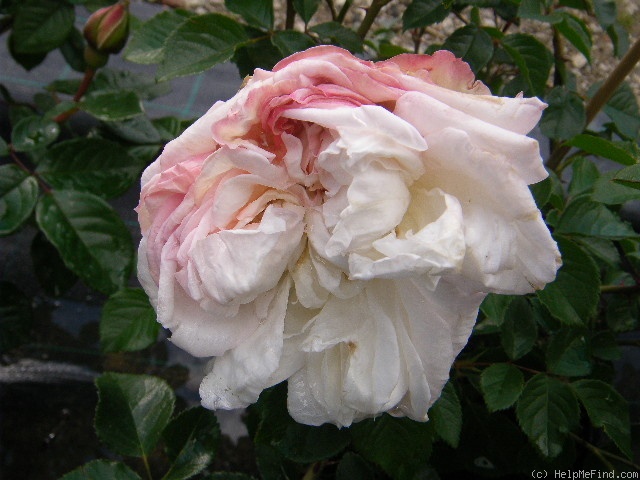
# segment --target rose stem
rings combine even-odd
[[[293,3],[293,0],[287,0],[286,6],[286,10],[285,29],[289,30],[293,29],[294,25],[295,15],[295,11]]]
[[[602,108],[640,60],[640,37],[627,52],[587,104],[586,109],[586,124],[588,125]],[[548,168],[555,171],[564,157],[569,151],[571,147],[566,145],[562,145],[553,152],[546,164]]]
[[[352,4],[352,0],[346,0],[341,9],[336,20],[338,23],[342,24],[348,11]]]
[[[80,85],[73,98],[73,102],[78,102],[87,91],[93,79],[96,72],[95,68],[87,67],[85,71],[84,76]],[[60,114],[53,119],[55,122],[60,123],[64,122],[78,110],[78,107],[74,107],[69,110]]]
[[[367,12],[356,33],[360,38],[364,39],[369,30],[373,24],[375,19],[382,8],[392,0],[372,0],[371,6],[367,10]]]

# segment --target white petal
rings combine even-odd
[[[262,390],[272,385],[270,378],[279,367],[283,345],[284,320],[289,296],[290,280],[284,280],[272,293],[267,309],[267,313],[251,336],[244,340],[240,345],[216,359],[211,370],[202,381],[200,388],[200,394],[203,406],[214,410],[218,408],[227,409],[243,408],[256,401]]]
[[[382,107],[367,105],[361,107],[347,108],[319,109],[315,108],[299,109],[287,111],[285,117],[315,123],[336,131],[338,135],[337,146],[347,152],[342,164],[348,171],[360,171],[367,168],[367,161],[362,165],[361,160],[372,155],[378,160],[384,158],[387,167],[402,171],[413,179],[420,175],[423,169],[418,153],[425,150],[427,146],[423,138],[413,125],[402,120]]]
[[[465,253],[465,244],[462,211],[460,204],[455,197],[446,194],[439,189],[429,191],[415,186],[411,191],[411,203],[404,218],[397,228],[386,236],[373,242],[370,256],[354,253],[349,256],[350,278],[368,280],[375,278],[397,278],[409,275],[420,275],[426,273],[437,275],[460,267]]]
[[[347,191],[348,206],[340,214],[340,219],[335,226],[325,248],[330,256],[349,253],[348,251],[367,246],[392,230],[400,223],[410,202],[410,194],[403,178],[395,171],[384,168],[381,164],[376,163],[370,165],[368,169],[356,175]]]
[[[414,125],[425,137],[431,148],[431,139],[437,137],[441,131],[447,128],[455,128],[465,132],[469,137],[474,147],[485,151],[490,155],[502,157],[509,161],[504,165],[515,170],[527,184],[536,183],[549,176],[544,168],[537,141],[533,139],[478,119],[426,95],[416,92],[408,92],[398,100],[394,113]]]
[[[297,421],[315,425],[328,422],[343,426],[361,418],[375,416],[386,411],[399,412],[424,422],[429,408],[438,397],[448,378],[449,369],[472,331],[479,305],[486,294],[460,289],[442,278],[434,292],[425,287],[422,276],[394,281],[370,280],[359,295],[346,301],[330,298],[318,316],[311,320],[301,347],[307,354],[304,367],[290,378],[288,403],[290,412]]]
[[[305,210],[301,207],[291,206],[280,208],[269,206],[265,211],[257,230],[244,229],[220,231],[196,243],[191,250],[191,261],[198,274],[203,289],[219,304],[250,302],[258,295],[275,287],[294,256],[300,253],[300,246],[304,227],[303,220]]]
[[[553,280],[561,263],[559,251],[546,226],[527,186],[520,176],[508,168],[507,161],[502,157],[492,155],[475,147],[468,135],[460,130],[448,128],[429,138],[431,148],[427,154],[427,171],[424,177],[418,182],[426,188],[436,186],[459,199],[463,212],[466,244],[467,248],[461,272],[474,289],[500,293],[520,294],[532,292]]]

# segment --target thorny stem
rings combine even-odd
[[[364,39],[373,24],[374,21],[377,16],[382,8],[392,0],[372,0],[371,6],[367,10],[367,12],[356,33],[360,38]]]
[[[95,68],[87,67],[85,71],[84,76],[80,85],[73,98],[73,102],[78,102],[84,95],[88,89],[95,75],[96,71]],[[56,123],[61,123],[65,121],[78,111],[78,107],[74,107],[69,110],[60,114],[53,119]]]
[[[634,44],[627,52],[587,104],[586,109],[586,125],[590,123],[633,69],[640,60],[640,38]],[[569,152],[570,147],[566,145],[562,145],[555,150],[547,162],[547,167],[552,170],[556,170],[565,156]]]
[[[605,450],[601,449],[587,441],[579,437],[578,435],[571,433],[572,438],[590,450],[611,470],[615,470],[614,466],[610,462],[603,457],[606,456],[619,462],[623,463],[632,467],[635,469],[640,470],[640,465],[636,464],[632,461],[620,456]]]

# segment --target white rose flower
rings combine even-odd
[[[428,55],[402,55],[380,63],[362,61],[339,48],[325,46],[296,54],[280,62],[272,72],[259,70],[230,101],[217,104],[165,150],[143,175],[139,215],[143,233],[139,254],[139,277],[173,342],[196,356],[216,357],[200,388],[203,405],[211,409],[245,407],[256,401],[263,390],[287,379],[289,413],[299,422],[316,426],[327,422],[341,426],[386,412],[424,421],[447,380],[451,365],[470,335],[482,300],[489,292],[523,294],[539,289],[554,279],[561,262],[559,252],[527,187],[546,177],[537,142],[526,135],[538,121],[545,104],[534,98],[495,98],[481,82],[475,82],[469,66],[445,50]]]

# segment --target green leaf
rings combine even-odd
[[[119,462],[113,462],[105,460],[94,460],[64,475],[60,480],[140,480],[139,476],[123,463]]]
[[[555,281],[549,284],[542,290],[537,292],[537,296],[555,318],[567,325],[582,325],[595,314],[600,295],[600,274],[597,266],[590,256],[586,253],[576,244],[567,239],[561,237],[556,239],[562,255],[563,266],[559,270]]]
[[[169,36],[190,18],[194,14],[181,10],[166,10],[156,15],[141,25],[137,30],[133,32],[124,51],[124,56],[126,60],[136,63],[143,64],[151,64],[160,63],[164,57],[165,48]]]
[[[272,30],[274,19],[273,0],[225,0],[225,5],[228,10],[241,16],[250,26],[267,30]]]
[[[628,82],[624,82],[614,93],[602,110],[609,116],[621,133],[632,139],[637,139],[640,134],[640,108],[634,92]]]
[[[617,8],[616,4],[614,0],[592,0],[594,11],[599,24],[604,29],[606,29],[615,23],[617,18]]]
[[[597,358],[610,361],[619,360],[622,356],[622,354],[615,337],[612,332],[607,330],[595,333],[591,338],[590,349],[592,355]]]
[[[73,7],[65,1],[57,0],[27,0],[19,2],[16,14],[14,18],[12,32],[12,40],[16,53],[23,54],[39,54],[48,52],[63,45],[73,28],[75,16]]]
[[[84,72],[86,68],[86,63],[84,59],[84,52],[85,42],[82,33],[75,28],[73,28],[64,44],[61,45],[60,50],[68,65],[74,70],[80,72]]]
[[[434,432],[431,423],[419,423],[406,418],[398,418],[385,414],[374,419],[368,419],[354,424],[350,429],[352,436],[354,449],[366,459],[378,465],[389,475],[394,479],[403,480],[413,479],[415,474],[428,460],[430,454]]]
[[[347,430],[341,430],[334,426],[329,424],[313,427],[292,422],[287,426],[285,434],[275,445],[282,454],[287,458],[299,463],[310,463],[326,459],[334,456],[341,452],[350,442],[350,438]]]
[[[14,150],[21,152],[31,151],[42,148],[56,140],[60,132],[60,126],[55,122],[35,115],[23,118],[16,123],[12,132],[12,143]]]
[[[611,25],[606,29],[607,34],[611,40],[614,48],[614,53],[615,57],[620,58],[628,51],[630,44],[629,34],[625,28],[618,22]]]
[[[588,195],[581,195],[570,202],[562,213],[556,225],[555,233],[589,236],[614,240],[620,239],[637,237],[638,236],[630,225],[624,222],[614,213],[605,206],[592,200]]]
[[[176,29],[166,41],[165,53],[158,70],[158,80],[163,81],[176,77],[200,73],[219,63],[223,62],[231,58],[237,48],[250,39],[242,25],[226,16],[212,13],[191,18]]]
[[[38,195],[38,185],[35,178],[14,165],[2,165],[0,168],[0,236],[8,235],[18,229],[29,217],[36,203]]]
[[[361,38],[352,30],[343,26],[336,22],[331,21],[313,26],[310,30],[318,35],[322,41],[330,41],[335,44],[343,47],[354,53],[358,53],[363,51],[363,43]]]
[[[522,372],[516,367],[510,364],[502,363],[496,363],[483,370],[480,379],[480,385],[485,402],[489,411],[493,412],[511,407],[518,399],[523,389],[524,383],[524,378]]]
[[[0,354],[18,346],[28,340],[33,321],[33,314],[30,299],[19,289],[14,284],[0,280]]]
[[[260,68],[266,70],[272,70],[276,63],[282,59],[282,55],[278,48],[271,42],[270,38],[266,37],[262,31],[251,31],[252,36],[258,34],[263,38],[253,37],[253,40],[247,43],[247,45],[238,47],[231,61],[236,64],[241,77],[253,74],[256,68]]]
[[[293,0],[293,5],[295,10],[300,16],[306,25],[316,12],[320,4],[320,0]]]
[[[521,428],[543,455],[553,458],[558,456],[562,451],[566,435],[578,424],[580,413],[578,403],[570,387],[558,380],[541,373],[534,376],[526,383],[516,407],[516,415]]]
[[[505,314],[510,304],[515,297],[507,295],[502,295],[490,293],[482,303],[480,307],[481,311],[497,325],[501,325],[504,320]]]
[[[563,328],[553,334],[550,339],[546,352],[546,360],[549,371],[558,375],[567,376],[585,376],[590,374],[592,370],[592,364],[589,358],[588,347],[586,336],[586,332],[581,329],[567,328]]]
[[[316,45],[316,44],[310,36],[306,34],[292,30],[281,30],[274,33],[271,38],[271,42],[276,46],[283,56],[288,56]]]
[[[441,0],[413,0],[408,6],[404,12],[402,19],[403,23],[403,30],[425,27],[443,21],[447,16],[449,11]]]
[[[469,64],[474,73],[477,73],[492,59],[494,50],[492,38],[483,30],[474,25],[467,25],[457,30],[446,39],[442,47],[443,49],[448,50],[454,53],[456,57],[460,57]]]
[[[117,292],[110,297],[103,307],[100,325],[100,341],[103,352],[134,351],[144,349],[156,341],[160,326],[156,320],[156,314],[143,290],[136,288],[127,288]]]
[[[116,121],[128,119],[144,113],[143,107],[141,101],[135,93],[131,91],[121,91],[119,92],[94,92],[87,94],[79,105],[80,109],[92,115],[101,120],[108,121]]]
[[[34,238],[31,245],[31,257],[35,274],[41,287],[48,293],[53,296],[58,297],[65,293],[78,281],[78,277],[66,267],[59,253],[42,232],[39,232]]]
[[[36,207],[36,219],[40,228],[44,232],[48,239],[57,249],[67,266],[90,286],[105,293],[111,293],[124,286],[129,277],[133,258],[133,248],[129,231],[119,216],[105,201],[94,195],[82,192],[60,190],[51,192],[42,196]]]
[[[95,417],[95,426],[98,437],[114,451],[120,454],[139,457],[148,455],[155,447],[164,429],[168,423],[174,407],[175,397],[172,388],[163,380],[154,376],[111,373],[102,374],[96,381],[99,397]]]
[[[171,91],[169,84],[156,82],[154,78],[147,75],[139,75],[127,70],[118,70],[102,68],[95,77],[89,90],[90,93],[119,93],[123,90],[134,92],[140,98],[144,100],[150,100],[167,94]]]
[[[545,45],[530,35],[517,33],[505,36],[501,43],[503,47],[518,67],[523,78],[529,88],[531,93],[538,96],[543,96],[546,86],[552,64],[551,56]]]
[[[617,171],[614,177],[613,181],[625,186],[630,187],[634,189],[640,189],[640,164],[635,164]]]
[[[635,173],[633,172],[634,166],[630,166],[618,171],[611,171],[603,173],[601,177],[594,183],[593,190],[591,197],[595,201],[609,205],[619,205],[629,201],[640,199],[640,184],[636,181],[639,179],[637,168]],[[618,176],[622,174],[624,176],[630,175],[627,179],[622,179]]]
[[[502,345],[509,358],[515,360],[527,354],[533,347],[537,338],[537,328],[532,307],[526,298],[522,297],[516,297],[509,305],[505,314],[505,319],[501,326],[501,337]]]
[[[188,125],[185,121],[175,117],[163,117],[159,118],[152,119],[152,124],[163,141],[170,141],[182,134]]]
[[[5,140],[1,137],[0,138],[0,156],[7,156],[9,153],[9,149],[7,144]]]
[[[600,157],[607,158],[623,165],[632,165],[636,163],[636,160],[629,152],[610,141],[603,138],[585,134],[581,134],[574,137],[566,143],[569,145],[580,149],[587,153]]]
[[[52,186],[59,189],[70,189],[89,192],[107,198],[119,196],[132,186],[144,165],[137,164],[120,144],[99,138],[89,138],[82,137],[58,143],[51,148],[38,167],[37,172]]]
[[[9,52],[12,58],[20,65],[26,70],[30,70],[34,68],[39,65],[46,59],[47,53],[36,53],[30,54],[17,52],[15,45],[16,42],[13,35],[10,35],[8,41]]]
[[[368,463],[360,456],[351,452],[347,452],[343,456],[338,465],[336,473],[336,480],[375,480],[375,474],[372,466]]]
[[[606,314],[607,324],[613,332],[618,333],[630,331],[638,328],[638,320],[640,317],[638,306],[638,300],[633,296],[614,296],[607,300],[607,307]]]
[[[131,143],[139,145],[159,145],[163,139],[151,120],[145,115],[140,115],[129,119],[117,122],[105,122],[104,127],[110,134],[114,135],[126,143]]]
[[[170,469],[163,478],[163,480],[180,480],[189,478],[203,471],[211,462],[215,456],[220,438],[220,429],[214,413],[201,407],[196,407],[182,412],[168,424],[163,434],[168,455],[172,462]]]
[[[451,380],[445,384],[440,397],[433,405],[428,412],[436,434],[452,447],[457,448],[460,438],[460,434],[463,422],[462,415],[462,410],[459,399],[454,386]]]
[[[580,52],[581,52],[590,63],[591,59],[590,52],[591,54],[592,41],[590,31],[586,24],[582,20],[577,17],[572,15],[565,11],[559,13],[562,17],[562,22],[555,24],[555,28]]]
[[[585,126],[586,122],[586,116],[584,104],[580,96],[576,93],[567,89],[566,87],[560,86],[552,89],[546,97],[546,101],[549,105],[543,114],[540,125],[543,134],[551,138],[563,140],[573,137],[581,133]]]
[[[575,197],[583,193],[589,192],[593,189],[595,182],[600,178],[600,172],[594,163],[583,157],[578,157],[571,163],[571,181],[569,187],[569,195]]]
[[[603,428],[605,432],[628,458],[632,458],[629,406],[626,400],[610,385],[598,380],[585,379],[573,382],[571,386],[584,406],[591,421],[594,426]]]

